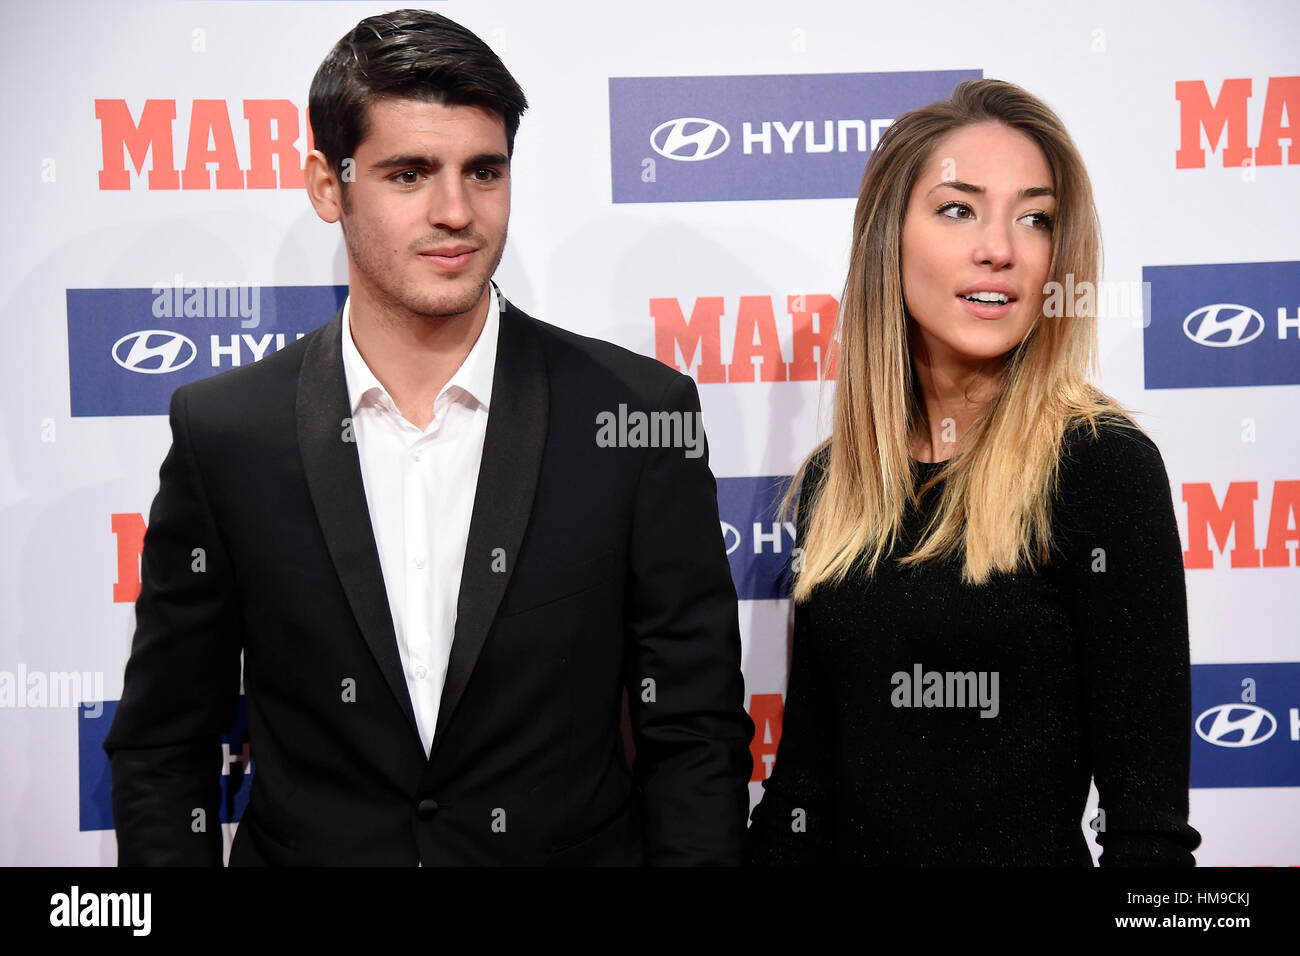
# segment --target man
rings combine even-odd
[[[172,440],[145,538],[136,631],[122,699],[107,739],[121,864],[221,863],[218,796],[219,736],[233,724],[242,668],[254,770],[248,804],[231,849],[231,864],[538,864],[739,863],[746,823],[752,725],[744,710],[736,600],[719,532],[715,484],[702,448],[686,445],[700,408],[692,380],[657,362],[529,318],[490,285],[506,239],[513,140],[526,99],[499,59],[473,34],[435,13],[401,11],[364,20],[326,57],[309,91],[316,147],[305,166],[309,197],[322,220],[341,223],[349,255],[349,298],[331,322],[261,362],[178,389],[171,403]],[[599,423],[641,412],[681,423],[679,448],[599,439]],[[629,773],[619,722],[625,688],[636,756]]]

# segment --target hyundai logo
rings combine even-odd
[[[1251,704],[1231,703],[1209,708],[1196,719],[1195,728],[1198,736],[1210,743],[1218,746],[1236,748],[1251,746],[1264,742],[1276,732],[1277,721],[1267,710]],[[1207,718],[1213,718],[1207,729]],[[1267,721],[1267,731],[1262,729]],[[1227,739],[1239,734],[1235,739]]]
[[[1184,333],[1194,342],[1201,345],[1218,348],[1233,347],[1251,342],[1264,331],[1264,320],[1260,313],[1247,307],[1234,304],[1215,304],[1205,306],[1190,313],[1183,322]]]
[[[695,117],[673,119],[659,125],[651,134],[651,144],[655,151],[667,158],[679,161],[694,162],[706,160],[718,155],[728,148],[730,140],[729,132],[720,124],[711,120]]]
[[[720,522],[724,544],[728,555],[732,554],[739,546],[741,542],[740,535],[737,529],[732,525],[724,521]]]
[[[179,370],[192,362],[197,355],[197,348],[191,340],[180,333],[168,330],[142,330],[124,336],[113,344],[112,353],[115,362],[126,370],[147,374],[161,374]],[[123,348],[130,342],[129,351]]]

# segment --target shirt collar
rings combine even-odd
[[[490,282],[489,308],[485,323],[469,354],[452,377],[440,391],[434,404],[452,389],[462,392],[487,409],[490,403],[499,333],[499,314],[498,291]],[[391,397],[360,354],[351,335],[350,322],[350,294],[344,302],[341,334],[343,363],[351,413],[355,415],[361,405],[372,392],[391,401]]]

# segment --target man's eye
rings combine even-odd
[[[394,180],[402,184],[414,184],[417,180],[414,178],[408,179],[404,177],[418,177],[420,174],[418,170],[411,169],[400,172],[393,177]]]
[[[499,174],[495,169],[488,167],[481,167],[474,170],[472,174],[477,181],[486,182],[499,178]]]

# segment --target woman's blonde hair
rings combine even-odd
[[[909,450],[913,439],[929,433],[924,406],[910,353],[901,266],[902,229],[913,187],[941,137],[964,126],[992,121],[1024,133],[1039,146],[1051,170],[1056,201],[1048,282],[1096,285],[1100,266],[1100,231],[1089,179],[1078,150],[1053,110],[1021,88],[1002,81],[983,79],[960,83],[951,98],[904,114],[887,130],[867,164],[854,217],[850,265],[835,336],[838,351],[832,437],[803,463],[782,504],[787,515],[811,460],[830,444],[825,477],[798,500],[801,522],[809,515],[794,600],[805,601],[819,583],[839,583],[860,560],[870,575],[896,544],[906,505],[946,478],[934,515],[912,552],[899,562],[910,565],[961,554],[963,581],[981,585],[995,572],[1011,572],[1048,562],[1051,554],[1051,501],[1056,489],[1063,436],[1071,424],[1084,423],[1095,433],[1098,420],[1116,415],[1122,425],[1130,412],[1088,382],[1097,365],[1096,296],[1049,319],[1038,314],[1021,343],[1003,358],[997,388],[964,437],[961,449],[922,489],[915,489],[915,468]]]

